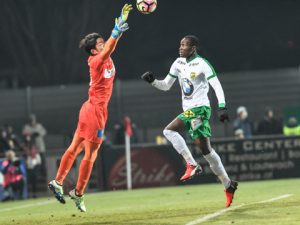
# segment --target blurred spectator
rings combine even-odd
[[[121,145],[125,143],[125,131],[124,124],[123,122],[119,122],[114,125],[113,136],[112,140],[114,145]],[[138,131],[137,127],[135,123],[131,123],[132,132],[132,136],[130,138],[132,144],[138,143],[138,138],[137,131]]]
[[[116,123],[113,128],[113,144],[116,145],[120,145],[125,143],[124,128],[124,127],[123,123]]]
[[[163,145],[168,143],[167,139],[164,137],[160,135],[157,135],[155,139],[156,144],[159,145]]]
[[[21,161],[15,156],[15,152],[12,150],[8,150],[6,153],[6,158],[2,163],[1,167],[1,171],[4,177],[3,183],[3,187],[6,195],[3,201],[9,200],[11,199],[15,200],[16,199],[22,199],[23,197],[23,191],[25,182],[24,178],[24,174],[21,167]]]
[[[39,153],[33,142],[35,141],[33,140],[32,140],[31,136],[27,135],[25,138],[24,142],[23,149],[26,155],[27,176],[27,182],[29,190],[30,195],[34,198],[36,197],[37,185],[38,178],[39,172],[39,168],[41,164],[41,158]]]
[[[265,135],[278,134],[282,134],[282,124],[279,120],[274,117],[274,112],[271,107],[267,107],[265,110],[265,114],[263,119],[260,121],[258,125],[256,134],[259,135]]]
[[[6,124],[5,127],[7,134],[8,139],[12,141],[14,146],[14,150],[16,151],[20,151],[21,150],[20,139],[16,133],[15,133],[13,128],[10,124]]]
[[[0,200],[1,202],[4,198],[3,196],[4,194],[3,184],[4,178],[2,172],[1,174],[1,169],[0,172]]]
[[[234,132],[239,129],[241,129],[245,138],[249,138],[252,137],[253,132],[253,128],[252,124],[249,120],[248,117],[248,113],[246,107],[242,106],[241,106],[237,108],[237,118],[234,120],[233,124]]]
[[[37,122],[36,116],[33,114],[32,113],[29,117],[29,122],[24,126],[22,134],[23,133],[24,136],[26,136],[30,135],[33,141],[34,139],[34,144],[40,154],[42,162],[41,168],[44,175],[46,172],[45,155],[46,149],[44,140],[44,136],[47,134],[46,130],[41,123]]]
[[[244,133],[242,129],[236,129],[234,133],[234,137],[237,139],[244,139],[245,138]]]
[[[284,135],[288,136],[299,135],[300,135],[300,125],[297,120],[296,117],[290,117],[288,120],[286,125],[284,126],[283,131]]]
[[[136,124],[134,123],[132,123],[132,130],[131,143],[134,144],[138,143],[139,142],[138,137],[138,129]]]
[[[1,129],[0,127],[0,155],[4,156],[5,152],[11,149],[15,149],[13,148],[15,147],[13,141],[8,138],[10,137],[8,137],[6,129],[2,127]]]

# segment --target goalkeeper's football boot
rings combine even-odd
[[[62,185],[60,185],[54,180],[53,180],[49,182],[48,186],[49,190],[51,190],[53,193],[55,197],[60,203],[65,204],[65,199],[63,195],[63,189]]]
[[[180,181],[185,181],[191,179],[202,172],[202,169],[200,165],[190,165],[188,162],[186,165],[186,169],[185,173],[180,179]]]
[[[230,182],[230,186],[225,190],[226,200],[226,208],[228,208],[231,204],[234,197],[234,194],[237,189],[238,183],[238,182],[231,180]]]
[[[84,196],[77,196],[75,190],[76,189],[74,189],[70,191],[69,194],[70,198],[74,201],[77,208],[82,212],[86,212],[86,208],[84,202]]]

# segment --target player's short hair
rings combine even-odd
[[[197,37],[194,35],[187,35],[183,38],[190,40],[189,41],[192,47],[193,46],[195,46],[198,50],[199,48],[199,41],[198,37]]]
[[[79,46],[79,48],[84,48],[86,52],[90,55],[92,55],[91,50],[96,48],[97,39],[103,37],[100,34],[96,33],[91,33],[87,35],[80,41]]]

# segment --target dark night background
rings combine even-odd
[[[298,66],[300,59],[300,1],[292,0],[231,1],[173,0],[159,0],[157,10],[152,15],[143,15],[134,10],[129,19],[130,30],[124,34],[113,56],[117,70],[117,75],[121,80],[130,79],[139,79],[140,74],[147,70],[151,70],[163,77],[168,71],[173,61],[178,55],[179,40],[187,34],[195,34],[201,39],[201,54],[208,59],[219,73],[248,70],[272,69]],[[50,85],[84,83],[89,80],[86,62],[86,53],[77,47],[80,39],[90,32],[98,32],[106,38],[110,35],[114,22],[114,18],[118,16],[125,1],[119,0],[0,0],[0,88],[14,88],[28,86],[45,86]],[[129,0],[125,2],[135,4],[134,0]]]

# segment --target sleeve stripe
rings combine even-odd
[[[216,75],[216,72],[213,67],[206,59],[202,58],[209,66],[211,69],[214,75]]]
[[[169,73],[168,75],[174,78],[176,78],[178,77]]]
[[[225,103],[219,103],[218,106],[220,108],[224,108],[225,107]]]
[[[206,79],[208,80],[214,77],[216,77],[216,74],[214,74],[210,76]]]

